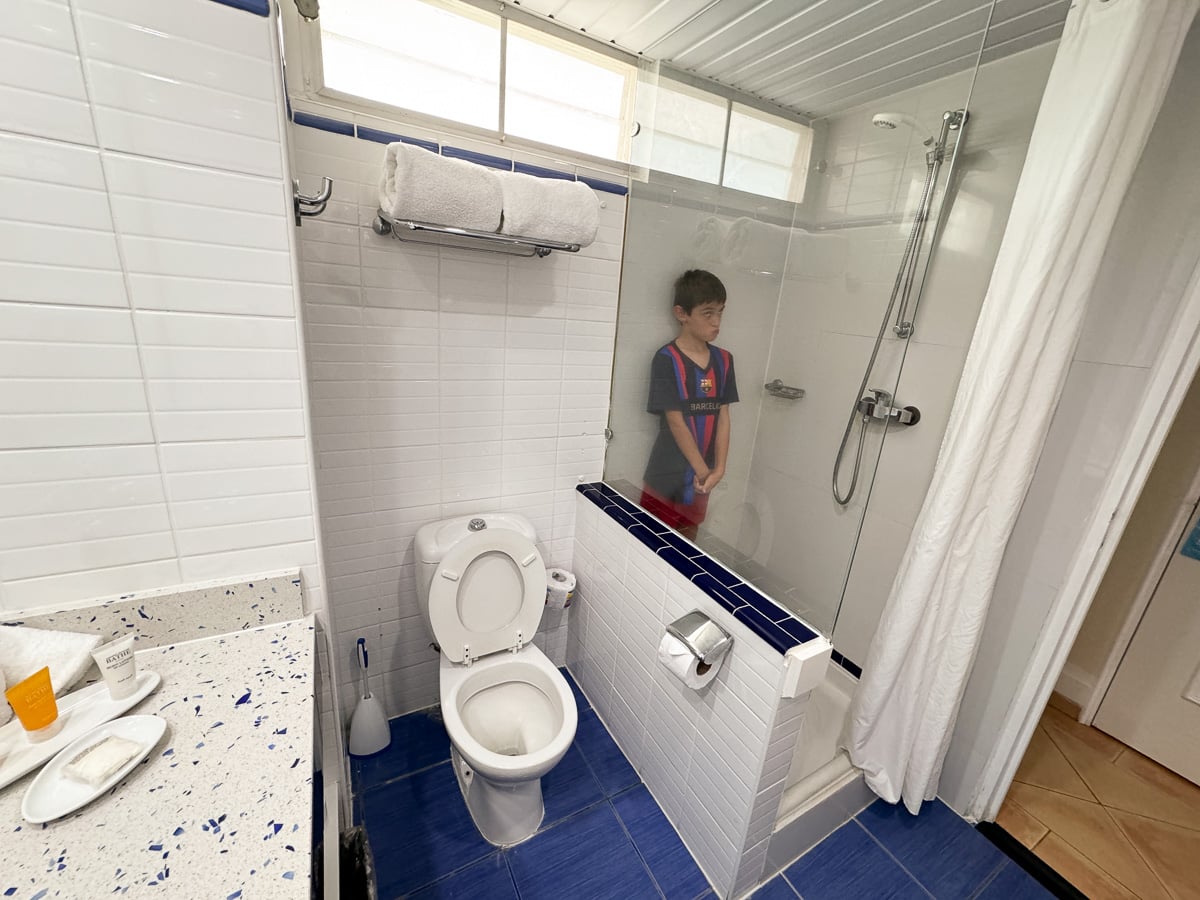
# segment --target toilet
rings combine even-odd
[[[452,744],[452,763],[469,812],[483,837],[492,844],[506,847],[530,837],[540,826],[544,813],[540,779],[563,758],[574,739],[578,718],[574,696],[562,673],[531,641],[545,609],[546,567],[535,545],[536,535],[530,521],[516,514],[490,513],[429,523],[418,530],[415,540],[420,611],[440,649],[440,699],[443,719]]]

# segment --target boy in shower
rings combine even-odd
[[[678,336],[653,354],[647,411],[660,417],[659,431],[645,471],[641,506],[693,541],[706,514],[708,498],[725,473],[730,441],[730,404],[738,401],[732,354],[710,343],[717,337],[726,302],[726,290],[720,279],[708,271],[693,269],[680,276],[674,284],[673,313],[680,326]]]

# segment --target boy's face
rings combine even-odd
[[[695,306],[690,313],[678,305],[674,307],[674,313],[681,326],[681,334],[685,334],[704,342],[712,342],[718,336],[725,303],[711,301]]]

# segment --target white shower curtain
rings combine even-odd
[[[1183,40],[1200,0],[1078,0],[1069,14],[1041,105],[1007,227],[963,373],[933,479],[867,657],[863,677],[850,713],[846,748],[876,794],[893,803],[901,799],[912,813],[934,796],[1004,550],[1032,476],[1076,346],[1091,288],[1117,213],[1168,86]]]

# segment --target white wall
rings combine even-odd
[[[1200,259],[1200,184],[1194,176],[1193,150],[1200,142],[1200,113],[1194,101],[1194,86],[1200,78],[1200,26],[1192,27],[1173,80],[1118,217],[1101,268],[1071,369],[1031,486],[1005,556],[975,666],[965,694],[942,778],[942,796],[954,807],[964,809],[995,742],[1016,687],[1025,671],[1050,607],[1055,600],[1114,463],[1122,448],[1131,411],[1138,408],[1159,348],[1166,339],[1189,276]]]
[[[404,243],[372,233],[383,144],[299,125],[292,128],[298,174],[314,187],[321,175],[335,179],[334,198],[323,217],[306,220],[300,233],[311,389],[332,608],[337,611],[337,647],[351,673],[356,638],[367,637],[375,683],[391,716],[437,703],[439,659],[418,613],[412,540],[421,524],[456,515],[501,509],[526,515],[533,522],[546,565],[572,565],[575,484],[599,478],[602,467],[626,198],[602,191],[601,229],[597,241],[580,253],[529,259]],[[322,108],[321,114],[512,159],[508,150]],[[565,659],[567,614],[547,612],[535,641],[560,665]],[[520,160],[577,172],[571,163],[520,156]],[[342,693],[348,699],[355,686],[347,678]]]
[[[186,582],[301,566],[309,607],[323,605],[303,374],[303,352],[294,297],[280,91],[271,19],[202,0],[14,0],[0,22],[0,419],[0,609],[34,608]]]

